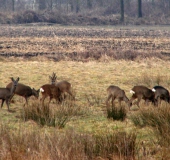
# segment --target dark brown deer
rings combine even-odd
[[[130,92],[132,95],[132,96],[129,102],[132,103],[132,101],[136,99],[137,97],[137,101],[133,104],[137,104],[138,107],[140,107],[139,104],[142,99],[146,101],[144,102],[148,102],[151,101],[155,106],[155,96],[154,92],[150,89],[144,86],[134,86],[130,91]]]
[[[12,81],[12,85],[10,89],[8,88],[0,88],[0,99],[2,99],[1,108],[3,107],[4,101],[6,102],[8,109],[9,112],[9,105],[10,101],[13,96],[14,93],[19,80],[19,76],[15,81],[12,77],[11,79]]]
[[[54,85],[48,84],[44,84],[46,85],[41,86],[40,91],[42,94],[42,98],[39,100],[42,101],[42,106],[44,106],[44,101],[48,96],[50,98],[48,104],[49,106],[49,104],[53,98],[55,98],[57,102],[62,102],[60,100],[61,92],[59,88],[60,87],[58,87]]]
[[[59,88],[61,92],[62,100],[63,100],[65,96],[64,95],[65,91],[66,92],[73,97],[74,101],[75,99],[75,98],[72,93],[71,90],[71,84],[69,82],[65,81],[56,82],[57,78],[56,73],[53,72],[52,76],[49,76],[50,80],[52,85],[55,85]]]
[[[128,105],[130,107],[129,99],[127,97],[124,90],[121,89],[117,86],[112,85],[108,87],[107,90],[108,97],[106,101],[106,105],[108,108],[108,103],[111,98],[112,98],[112,105],[113,107],[113,103],[115,99],[118,99],[119,104],[121,107],[121,101],[125,101]]]
[[[32,88],[28,86],[20,83],[19,82],[14,92],[16,94],[25,98],[26,102],[24,105],[24,107],[26,103],[28,107],[28,98],[32,96],[36,97],[38,100],[39,94],[39,89],[37,90],[33,89],[35,88],[30,89]],[[10,89],[12,87],[12,82],[10,83],[5,87],[8,88]]]
[[[169,91],[165,88],[161,86],[154,86],[152,90],[155,94],[155,99],[157,107],[159,103],[160,105],[161,101],[161,100],[165,100],[163,101],[170,103],[170,98]]]

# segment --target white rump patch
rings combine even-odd
[[[157,91],[153,88],[152,91],[155,92]]]
[[[40,92],[44,92],[44,89],[42,88],[40,88]]]
[[[132,94],[134,94],[136,93],[132,90],[130,90],[131,95]]]

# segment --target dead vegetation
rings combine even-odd
[[[0,86],[5,87],[10,81],[9,77],[20,77],[20,82],[33,87],[37,89],[44,84],[49,83],[49,75],[55,72],[59,81],[65,80],[71,82],[76,100],[73,104],[68,97],[61,105],[57,105],[54,101],[50,103],[49,108],[41,108],[39,101],[31,97],[29,101],[29,105],[23,108],[24,101],[22,97],[14,96],[15,103],[11,103],[10,109],[14,112],[8,113],[6,107],[2,108],[0,112],[0,154],[3,159],[59,159],[63,160],[68,159],[125,159],[129,160],[136,159],[153,159],[159,157],[164,159],[169,158],[169,148],[165,142],[168,138],[168,130],[169,109],[158,113],[159,109],[155,108],[151,105],[146,106],[141,101],[141,109],[148,110],[150,107],[148,114],[141,112],[134,104],[129,112],[126,104],[122,102],[122,108],[114,108],[107,112],[105,103],[107,96],[106,88],[110,85],[115,85],[123,88],[128,98],[131,96],[129,92],[134,85],[144,85],[150,88],[156,85],[161,85],[170,90],[169,86],[170,82],[170,62],[162,53],[169,54],[169,30],[156,32],[156,29],[147,35],[149,29],[144,30],[140,29],[125,30],[109,28],[106,29],[84,28],[77,29],[69,27],[37,27],[9,26],[4,29],[4,33],[0,30],[0,50],[1,57],[0,62],[1,67],[0,72]],[[134,116],[138,115],[148,117],[147,122],[150,122],[148,115],[153,112],[152,116],[158,123],[153,127],[149,127],[154,123],[141,126],[146,128],[140,128],[141,120],[144,125],[144,118],[138,119]],[[134,119],[135,126],[131,120],[131,115]],[[118,106],[116,99],[113,106]],[[159,131],[159,121],[162,126]],[[162,106],[166,105],[170,106],[163,102]],[[52,37],[49,32],[54,33]],[[84,36],[78,38],[79,34]],[[155,119],[158,114],[159,119]],[[145,37],[141,36],[145,33]],[[161,117],[166,118],[161,120]],[[157,128],[156,132],[153,131]],[[166,132],[163,132],[164,128]]]
[[[117,60],[123,59],[128,60],[135,60],[141,58],[141,59],[155,57],[162,59],[169,59],[170,47],[170,33],[169,29],[163,28],[158,32],[156,27],[152,29],[147,29],[139,28],[130,30],[128,27],[124,29],[114,28],[113,27],[107,28],[103,28],[87,27],[87,28],[52,26],[49,27],[45,26],[29,26],[25,27],[21,26],[1,26],[0,35],[0,56],[7,57],[18,57],[26,59],[37,58],[44,57],[51,60],[58,61],[62,60],[81,61],[86,62],[90,60],[102,60],[104,56],[106,60],[109,58]]]

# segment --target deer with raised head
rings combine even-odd
[[[169,91],[165,88],[161,86],[154,86],[152,89],[153,93],[154,91],[156,104],[158,107],[158,104],[162,103],[161,102],[161,100],[165,100],[163,101],[170,103],[170,98]]]
[[[8,88],[0,88],[0,99],[2,100],[1,107],[2,109],[4,102],[5,101],[8,108],[8,112],[9,110],[9,105],[11,98],[12,98],[18,83],[19,79],[19,77],[15,80],[14,80],[13,76],[11,79],[12,81],[12,85],[10,89]]]
[[[107,90],[108,97],[106,101],[106,105],[108,108],[108,103],[111,98],[112,98],[112,105],[113,107],[113,103],[115,99],[118,99],[119,104],[121,107],[121,102],[124,101],[126,102],[126,105],[127,103],[129,108],[131,104],[130,105],[129,100],[126,95],[124,90],[121,89],[117,86],[112,85],[108,87]]]
[[[49,76],[49,78],[51,82],[52,85],[56,85],[60,90],[61,92],[62,100],[63,100],[65,96],[64,95],[65,92],[67,92],[70,96],[71,94],[71,98],[72,96],[75,101],[75,98],[71,91],[71,83],[70,83],[66,81],[64,81],[56,82],[57,78],[56,73],[53,72],[52,76]]]
[[[39,90],[40,89],[36,90],[35,89],[23,84],[19,83],[18,84],[14,92],[16,94],[25,98],[26,102],[24,105],[24,107],[26,103],[28,107],[28,98],[32,96],[36,97],[38,100],[39,94]],[[10,89],[12,86],[12,82],[10,83],[5,87],[8,88]]]
[[[139,104],[142,99],[146,101],[144,102],[148,102],[151,101],[155,106],[155,96],[154,92],[150,89],[146,87],[141,85],[142,86],[134,86],[130,91],[130,92],[132,95],[132,96],[129,102],[132,103],[132,101],[136,99],[137,97],[137,101],[133,104],[137,104],[138,107],[140,107]]]

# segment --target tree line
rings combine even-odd
[[[153,14],[167,14],[168,16],[170,9],[170,0],[0,0],[0,12],[16,12],[26,10],[41,11],[45,10],[52,11],[58,11],[62,13],[69,14],[93,14],[95,13],[100,15],[101,14],[105,15],[110,14],[120,14],[120,20],[124,22],[125,16],[125,15],[133,17],[137,17],[139,18],[145,16],[149,16]]]

